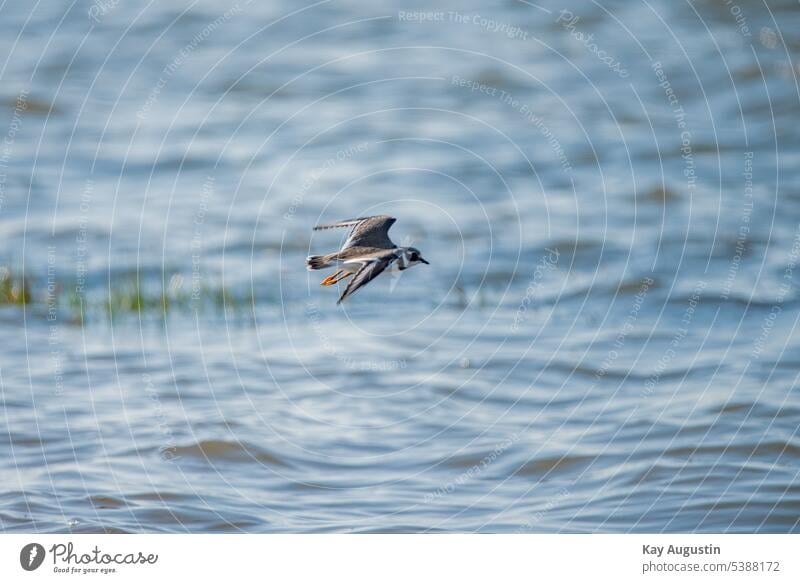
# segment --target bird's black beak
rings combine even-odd
[[[425,259],[420,257],[420,261],[425,264],[430,265],[430,263],[426,260]]]

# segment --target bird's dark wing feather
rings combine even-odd
[[[335,223],[325,224],[314,227],[314,230],[319,230],[346,227],[352,227],[352,230],[347,240],[343,246],[343,249],[356,246],[392,249],[396,247],[387,234],[389,230],[396,220],[395,218],[384,215],[364,217],[342,221]]]
[[[337,302],[339,304],[375,278],[380,274],[399,257],[393,252],[387,252],[382,255],[377,257],[364,265],[353,277]]]
[[[323,224],[315,226],[312,230],[322,230],[338,228],[349,227],[354,227],[354,226],[370,217],[363,217],[357,218],[344,220],[333,223]]]

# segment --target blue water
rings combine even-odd
[[[7,532],[792,532],[800,530],[799,286],[800,230],[800,4],[746,1],[461,2],[452,6],[389,2],[98,2],[5,2],[0,10],[0,264],[25,272],[38,298],[58,284],[75,296],[71,305],[0,306],[5,341],[0,352],[0,530]],[[336,289],[317,285],[324,275],[305,271],[304,256],[334,250],[347,232],[311,232],[316,223],[374,214],[393,214],[395,242],[420,248],[431,264],[380,278],[339,307]],[[175,294],[227,296],[167,310],[106,312],[103,298],[134,277]]]

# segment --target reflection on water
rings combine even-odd
[[[9,339],[0,355],[2,407],[0,525],[4,531],[79,532],[390,532],[797,531],[800,512],[797,334],[800,243],[798,104],[800,8],[792,2],[740,2],[567,4],[514,2],[432,10],[424,4],[328,2],[314,4],[169,2],[142,7],[134,3],[14,4],[1,8],[0,163],[0,263],[31,283],[29,292],[5,278],[0,317]],[[305,255],[332,250],[347,233],[310,230],[318,222],[374,214],[396,215],[395,241],[420,248],[432,265],[376,280],[343,306],[304,266]]]

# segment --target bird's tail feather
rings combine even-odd
[[[330,266],[330,256],[326,255],[321,256],[310,256],[306,258],[306,262],[308,270],[316,270],[323,269]]]

